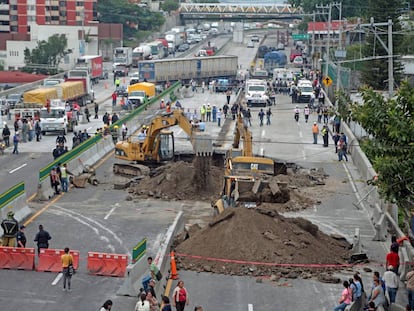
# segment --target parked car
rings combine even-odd
[[[251,41],[254,42],[259,42],[260,40],[259,36],[255,35],[254,34],[251,38]]]
[[[21,94],[11,94],[9,95],[8,95],[6,100],[8,104],[10,109],[14,109],[16,105],[17,104],[23,102],[23,95]]]
[[[249,41],[247,44],[247,48],[254,48],[254,42],[253,41]]]
[[[300,56],[296,56],[293,61],[293,64],[296,66],[302,66],[304,63],[303,58]]]
[[[183,52],[189,49],[190,48],[189,44],[185,43],[181,44],[178,48],[178,51],[181,52]]]

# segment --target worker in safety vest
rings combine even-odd
[[[14,217],[14,212],[10,210],[7,214],[7,219],[2,220],[1,226],[4,232],[3,241],[3,246],[14,247],[16,246],[16,237],[19,230],[19,226],[18,222]]]
[[[313,144],[317,144],[318,137],[319,133],[319,128],[317,122],[314,122],[314,123],[312,127],[313,139]]]
[[[203,105],[200,109],[201,119],[204,123],[206,120],[206,115],[207,109],[205,104],[203,104]]]
[[[207,116],[206,120],[207,122],[211,122],[211,118],[212,108],[210,105],[211,104],[208,104],[206,110],[206,116]]]

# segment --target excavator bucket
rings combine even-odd
[[[199,132],[195,133],[194,132],[193,141],[193,146],[196,156],[201,157],[211,157],[213,153],[213,141],[211,135],[206,133]]]

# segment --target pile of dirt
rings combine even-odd
[[[222,190],[224,170],[208,163],[202,159],[190,163],[181,161],[169,163],[157,168],[151,172],[150,176],[146,176],[136,184],[132,185],[133,191],[136,195],[141,196],[160,198],[165,199],[188,200],[216,200]],[[196,174],[196,172],[205,172],[202,174]],[[195,169],[194,164],[199,168],[199,170]]]
[[[181,161],[177,162],[172,162],[152,170],[150,176],[146,176],[137,183],[131,185],[131,192],[140,197],[153,197],[162,199],[185,200],[195,200],[216,202],[222,190],[224,169],[213,165],[205,159],[196,158],[195,162],[191,163]],[[322,169],[306,169],[294,166],[286,169],[286,174],[280,174],[272,178],[282,191],[275,196],[271,194],[269,189],[265,189],[260,195],[257,200],[250,200],[257,202],[273,202],[271,203],[261,203],[264,207],[279,211],[297,211],[320,203],[320,196],[314,193],[315,186],[320,186],[325,184],[326,175]],[[241,199],[248,197],[257,198],[251,192],[247,191],[240,194]]]
[[[178,236],[175,242],[178,266],[187,270],[203,271],[234,275],[250,275],[255,276],[274,275],[293,278],[300,277],[309,277],[335,270],[331,268],[316,268],[307,266],[311,264],[345,264],[349,256],[349,244],[345,239],[329,236],[320,231],[317,226],[302,218],[290,219],[282,216],[274,211],[266,209],[228,208],[225,212],[216,217],[205,227],[201,229],[196,227]],[[255,264],[255,262],[279,264],[275,265]],[[191,256],[199,256],[212,260],[200,259]],[[301,264],[305,266],[293,267],[292,264]]]

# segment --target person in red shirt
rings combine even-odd
[[[391,266],[393,266],[393,270],[397,275],[400,263],[400,259],[398,253],[398,249],[394,246],[392,244],[390,252],[386,255],[386,267]]]
[[[173,296],[173,305],[175,306],[177,311],[184,311],[185,306],[189,304],[189,296],[187,291],[185,287],[184,286],[184,282],[180,280],[177,285],[178,286],[174,289]]]

